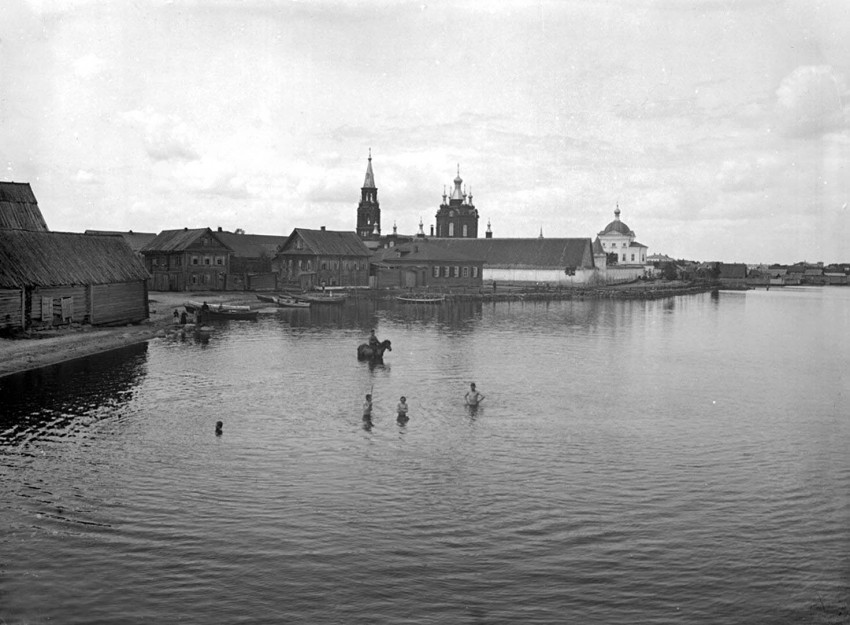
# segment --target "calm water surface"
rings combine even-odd
[[[845,622],[850,590],[850,289],[786,289],[698,295],[651,302],[606,301],[425,306],[347,302],[345,309],[274,311],[257,321],[218,326],[207,341],[174,337],[0,381],[0,623],[734,623]],[[356,362],[355,349],[373,327],[394,346],[381,367]],[[477,414],[467,413],[461,398],[472,380],[487,397]],[[374,389],[374,426],[365,429],[360,416],[363,395]],[[395,404],[403,393],[411,406],[408,425],[395,424]],[[213,435],[218,419],[224,420],[224,435]]]

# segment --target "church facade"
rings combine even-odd
[[[478,238],[478,212],[473,203],[471,191],[468,195],[462,185],[463,181],[459,174],[459,165],[452,193],[448,197],[444,188],[443,201],[436,214],[436,229],[435,236],[439,238]]]

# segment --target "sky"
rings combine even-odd
[[[773,263],[850,261],[850,15],[844,0],[613,0],[444,2],[199,0],[5,0],[0,35],[0,180],[30,182],[50,230],[80,232],[88,229],[151,232],[184,227],[241,228],[250,233],[287,235],[296,227],[353,231],[370,149],[384,233],[416,234],[421,219],[427,234],[447,188],[459,172],[480,214],[479,232],[490,222],[494,237],[594,237],[613,219],[615,207],[649,253],[705,261]]]

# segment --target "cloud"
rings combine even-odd
[[[77,59],[73,64],[74,73],[77,77],[85,79],[91,78],[101,73],[106,67],[106,62],[102,59],[93,54],[89,54]]]
[[[830,66],[800,66],[783,79],[777,91],[776,113],[780,130],[785,136],[800,138],[820,136],[824,133],[848,127],[848,110],[846,102],[849,93],[843,76]]]
[[[131,125],[141,127],[144,131],[144,143],[147,154],[154,161],[191,161],[199,159],[199,155],[193,144],[192,133],[188,125],[177,116],[166,116],[153,112],[135,110],[123,113],[122,119]]]
[[[74,182],[82,184],[93,184],[99,182],[95,174],[89,171],[79,169],[73,178]]]

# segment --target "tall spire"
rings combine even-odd
[[[459,163],[457,169],[457,175],[453,182],[454,182],[454,188],[450,198],[453,200],[464,200],[464,194],[461,187],[463,181],[459,174]]]
[[[372,166],[371,148],[369,148],[369,153],[368,162],[363,188],[376,188]]]

